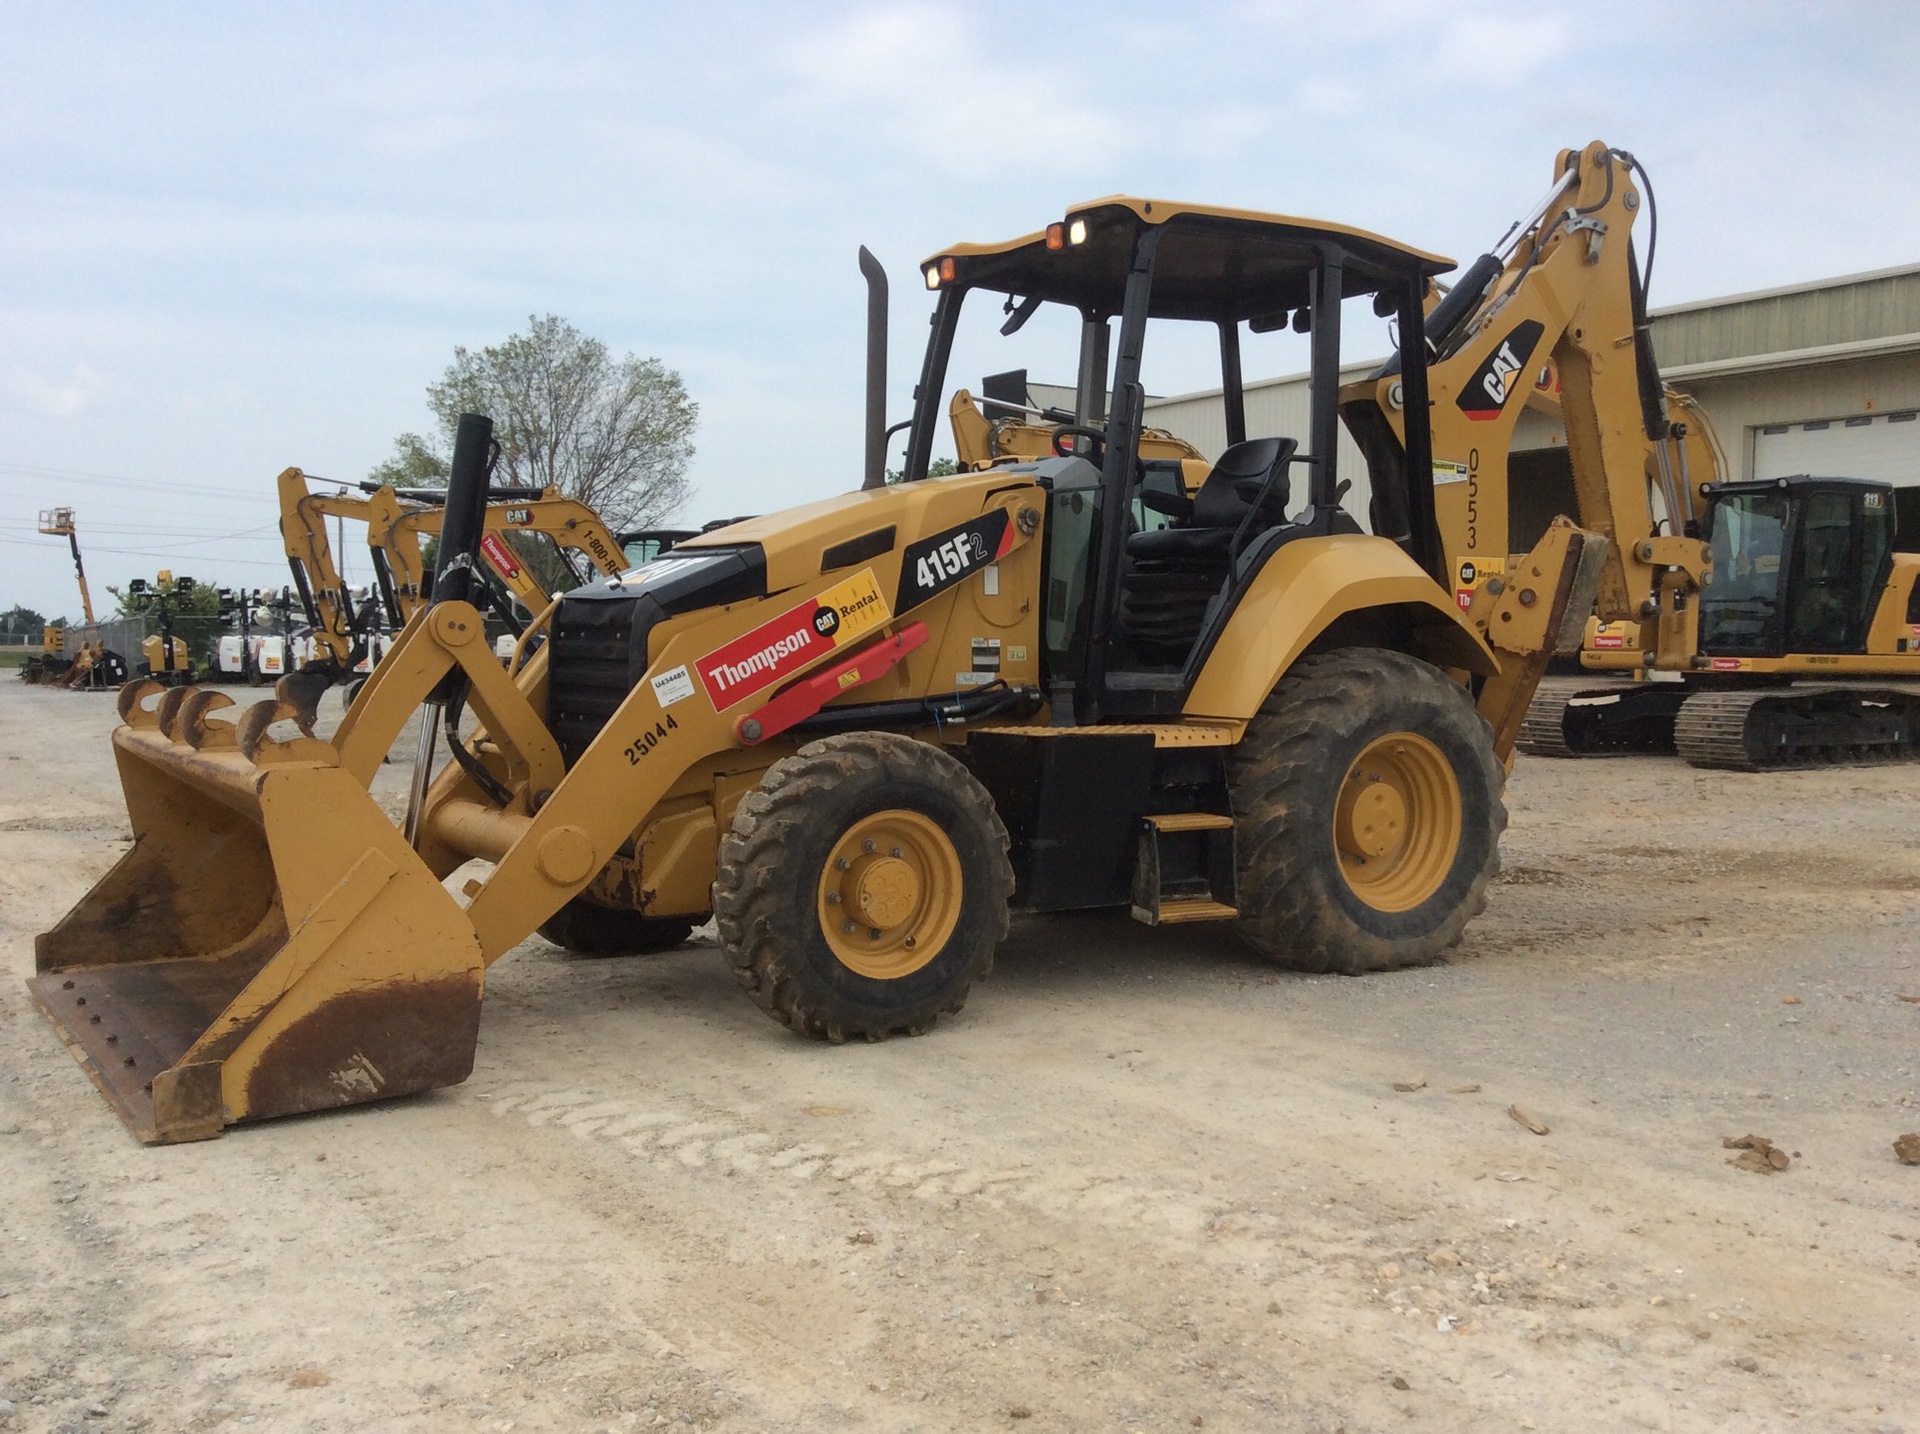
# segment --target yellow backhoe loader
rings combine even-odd
[[[461,419],[432,593],[328,742],[288,732],[284,699],[234,713],[224,693],[127,686],[113,740],[136,840],[127,856],[36,945],[35,996],[132,1129],[149,1141],[212,1137],[228,1124],[456,1084],[472,1067],[485,970],[539,928],[575,949],[640,951],[671,943],[711,913],[745,993],[791,1031],[832,1041],[925,1032],[987,973],[1011,912],[1123,907],[1144,923],[1216,922],[1282,965],[1354,973],[1432,961],[1460,938],[1497,866],[1504,764],[1547,656],[1577,642],[1610,546],[1564,522],[1516,560],[1482,508],[1505,514],[1500,462],[1482,462],[1472,436],[1496,430],[1527,366],[1510,325],[1426,306],[1445,259],[1348,226],[1239,210],[1115,196],[1075,207],[1036,234],[939,251],[920,271],[935,302],[900,483],[885,483],[884,276],[870,265],[867,473],[859,491],[706,533],[626,575],[580,587],[545,608],[504,670],[484,642],[478,587],[490,422]],[[1005,300],[1065,315],[1082,342],[1074,421],[1054,426],[1045,458],[1009,455],[941,479],[927,476],[957,331]],[[1219,343],[1229,444],[1197,486],[1149,480],[1142,458],[1142,353],[1164,333],[1196,325]],[[1637,197],[1620,156],[1600,145],[1560,155],[1551,217],[1529,230],[1530,261],[1508,299],[1521,313],[1567,266],[1622,263]],[[1574,335],[1591,364],[1567,388],[1584,480],[1603,496],[1642,481],[1652,438],[1598,417],[1635,386],[1631,313]],[[1310,406],[1303,435],[1248,436],[1239,375],[1239,334],[1287,323],[1311,336]],[[1342,324],[1375,315],[1396,320],[1401,352],[1388,373],[1340,391]],[[392,823],[367,793],[380,761],[422,703],[427,710],[405,824]],[[1375,533],[1343,509],[1336,437],[1343,407],[1369,458]],[[1496,382],[1430,383],[1429,334],[1439,355],[1473,351]],[[474,857],[492,864],[456,897],[441,882]],[[1147,491],[1169,526],[1135,526],[1136,501]],[[471,740],[443,715],[464,705],[483,725]],[[429,780],[441,725],[455,760]]]

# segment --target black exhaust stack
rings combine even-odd
[[[884,267],[863,244],[859,251],[859,265],[868,285],[866,361],[865,461],[862,489],[876,489],[885,486],[886,405],[888,298],[888,283]]]

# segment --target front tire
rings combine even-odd
[[[985,977],[1006,931],[1013,883],[1006,832],[987,792],[958,761],[934,746],[892,733],[858,732],[817,740],[768,769],[758,789],[742,800],[720,851],[713,903],[721,939],[741,983],[758,1006],[793,1031],[834,1042],[926,1033],[942,1014],[961,1010],[974,981]]]
[[[1468,921],[1484,909],[1487,886],[1498,869],[1498,841],[1506,823],[1502,769],[1493,754],[1491,732],[1462,687],[1425,662],[1395,651],[1358,648],[1304,657],[1285,675],[1249,727],[1232,764],[1241,937],[1275,964],[1308,972],[1353,974],[1430,964],[1458,941]]]

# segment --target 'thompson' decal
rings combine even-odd
[[[892,617],[871,568],[866,569],[697,659],[694,665],[717,712],[797,673],[817,659],[885,624]]]
[[[927,601],[1000,558],[1013,546],[1014,533],[1004,509],[999,509],[908,546],[904,551],[896,611],[900,614]]]
[[[1473,374],[1456,399],[1457,407],[1472,421],[1488,421],[1498,417],[1513,389],[1515,376],[1526,366],[1544,332],[1541,322],[1529,320],[1517,325]]]

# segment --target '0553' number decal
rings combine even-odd
[[[677,720],[670,713],[661,721],[655,723],[654,727],[624,749],[626,757],[630,765],[636,766],[657,747],[670,731],[677,730],[678,726]]]

